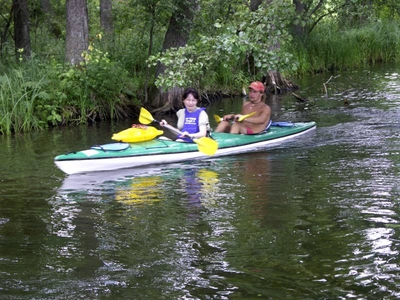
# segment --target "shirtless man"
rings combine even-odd
[[[251,83],[249,87],[249,100],[244,103],[240,114],[229,114],[224,116],[222,121],[220,122],[214,132],[227,132],[235,134],[255,134],[263,132],[267,127],[270,121],[271,112],[271,108],[263,101],[264,90],[265,90],[263,83],[257,81]],[[238,119],[243,115],[249,114],[255,112],[255,114],[249,117],[245,118],[242,122],[238,122]],[[232,120],[236,121],[232,124],[230,123],[231,119]]]

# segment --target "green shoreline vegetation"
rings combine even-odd
[[[109,119],[120,119],[132,115],[140,106],[148,104],[146,86],[151,99],[157,89],[173,87],[178,82],[182,86],[190,84],[204,92],[215,93],[238,94],[243,83],[261,77],[264,65],[256,61],[255,66],[245,65],[241,57],[243,49],[240,40],[232,41],[232,36],[241,34],[226,35],[227,40],[222,33],[215,40],[200,38],[188,46],[169,54],[148,56],[146,39],[129,29],[122,28],[112,43],[98,35],[91,40],[89,49],[82,54],[85,58],[85,63],[77,66],[72,66],[65,62],[64,40],[60,39],[50,38],[48,33],[36,34],[31,56],[25,59],[22,49],[18,51],[16,60],[10,45],[3,45],[2,54],[0,58],[0,134],[9,135],[15,132],[27,132],[33,130],[40,130],[53,126],[72,124],[83,124],[93,121]],[[321,22],[304,38],[297,38],[292,34],[277,36],[277,42],[287,41],[281,46],[288,58],[284,58],[291,67],[282,70],[283,75],[294,78],[307,74],[362,67],[368,65],[383,62],[400,61],[400,21],[395,18],[388,21],[370,21],[355,25],[340,26],[334,21]],[[163,79],[155,78],[155,70],[159,62],[171,67]],[[153,48],[162,49],[162,34],[154,39]],[[274,59],[273,52],[260,48],[260,53],[269,52],[268,63]],[[215,63],[217,53],[223,57],[223,62]],[[181,81],[169,80],[175,74],[180,76]],[[246,72],[250,67],[254,68],[258,67],[258,71]],[[229,26],[225,25],[224,31],[229,32]],[[226,52],[215,52],[219,47]],[[280,65],[266,64],[269,68]],[[280,31],[280,28],[273,28],[274,32]],[[253,34],[255,30],[249,30],[249,35]],[[254,51],[253,55],[257,58],[258,53]],[[181,58],[187,59],[180,63]],[[232,48],[231,52],[225,53]]]
[[[358,28],[353,28],[343,29],[337,28],[333,31],[328,24],[321,28],[317,28],[306,42],[299,44],[294,43],[293,54],[299,63],[299,67],[295,75],[299,76],[305,74],[337,70],[343,70],[353,68],[360,68],[366,65],[384,62],[394,62],[400,60],[400,22],[374,22]]]

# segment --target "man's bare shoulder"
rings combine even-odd
[[[270,106],[265,103],[264,104],[264,108],[270,109]]]

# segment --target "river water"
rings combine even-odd
[[[300,89],[296,93],[309,100],[301,104],[290,93],[267,100],[273,110],[273,119],[284,121],[317,121],[316,132],[267,151],[192,162],[100,173],[82,176],[67,176],[55,167],[53,160],[55,155],[110,141],[111,135],[130,126],[132,119],[117,124],[103,123],[87,127],[58,128],[48,131],[10,137],[0,137],[0,299],[323,299],[395,299],[400,297],[400,177],[400,85],[399,64],[389,64],[365,69],[333,74],[325,74],[299,79]],[[242,99],[226,99],[211,104],[208,110],[210,116],[238,110]]]

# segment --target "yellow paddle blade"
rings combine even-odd
[[[252,113],[244,115],[241,116],[238,120],[238,122],[240,122],[249,117],[255,114],[257,112],[252,112]]]
[[[199,139],[193,139],[193,140],[198,146],[199,151],[210,156],[215,154],[218,148],[218,143],[214,140],[210,138],[206,137],[203,137]]]
[[[141,107],[140,112],[139,118],[139,122],[143,124],[149,124],[155,121],[153,117],[150,112],[143,107]]]
[[[216,122],[219,123],[221,122],[223,118],[215,114],[213,115]]]

